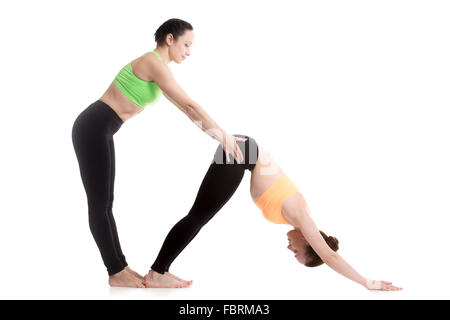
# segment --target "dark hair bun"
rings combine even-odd
[[[328,236],[327,242],[329,246],[332,250],[337,251],[339,248],[339,242],[337,238],[330,236]]]
[[[308,261],[305,264],[305,266],[310,267],[315,267],[320,265],[324,263],[322,260],[312,248],[308,243],[307,250]],[[319,230],[323,238],[327,244],[332,250],[336,252],[339,248],[338,244],[339,242],[337,238],[331,236],[327,236],[323,231]]]
[[[323,238],[331,249],[334,251],[337,251],[339,248],[339,243],[338,239],[332,236],[330,236],[326,235],[323,231],[319,230]]]

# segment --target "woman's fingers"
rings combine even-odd
[[[238,164],[240,161],[240,155],[239,153],[240,149],[236,141],[234,139],[233,144],[233,151],[232,153],[233,157]],[[235,138],[234,135],[233,138]]]
[[[239,159],[239,163],[243,162],[243,155],[241,150],[237,144],[236,142],[236,146],[238,154]]]
[[[383,284],[383,289],[387,291],[394,291],[401,290],[403,289],[392,285]]]
[[[392,286],[392,282],[384,281],[382,281],[383,287],[383,289],[390,291],[402,290],[402,288],[394,286],[393,284]]]
[[[229,141],[226,137],[225,143],[224,150],[226,154],[226,160],[229,164],[230,160],[229,154],[231,154],[238,164],[244,162],[244,157],[242,152],[238,145],[237,141],[245,141],[249,139],[247,138],[243,138],[232,136],[231,137]]]
[[[236,150],[235,153],[235,158],[237,162],[237,163],[241,163],[242,161],[242,155],[241,155],[239,150]]]
[[[239,157],[238,159],[238,155],[236,149],[237,148],[233,148],[230,152],[229,150],[229,155],[230,153],[232,157],[237,161],[238,161]],[[230,162],[230,157],[228,156],[227,161],[229,164]],[[228,155],[228,152],[227,154]]]
[[[366,282],[368,290],[376,290],[389,291],[393,291],[402,290],[402,288],[392,285],[392,282],[384,281],[367,280]]]

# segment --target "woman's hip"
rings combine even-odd
[[[101,100],[97,100],[86,108],[78,115],[73,124],[72,131],[72,135],[86,135],[91,136],[96,134],[109,135],[114,135],[119,130],[123,123],[123,121],[112,108]]]

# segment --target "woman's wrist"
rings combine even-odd
[[[369,279],[364,279],[363,283],[362,284],[367,290],[368,288],[368,283]]]
[[[223,130],[221,128],[218,133],[218,139],[215,140],[217,140],[223,145],[225,145],[228,134]]]
[[[366,279],[365,287],[370,290],[376,290],[381,289],[381,282],[379,281],[368,279]]]
[[[226,136],[227,135],[225,131],[219,128],[209,128],[211,129],[204,130],[208,135],[222,144],[225,140]]]

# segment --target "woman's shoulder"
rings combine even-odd
[[[155,76],[163,72],[168,72],[164,66],[155,54],[148,52],[133,61],[132,62],[132,66],[134,71],[137,76],[146,81],[154,81]]]
[[[156,70],[159,72],[169,72],[170,70],[167,65],[160,61],[158,56],[156,54],[149,52],[147,52],[141,57],[148,70]]]
[[[141,57],[150,63],[157,63],[161,64],[163,62],[160,59],[158,55],[151,51],[147,52]]]

